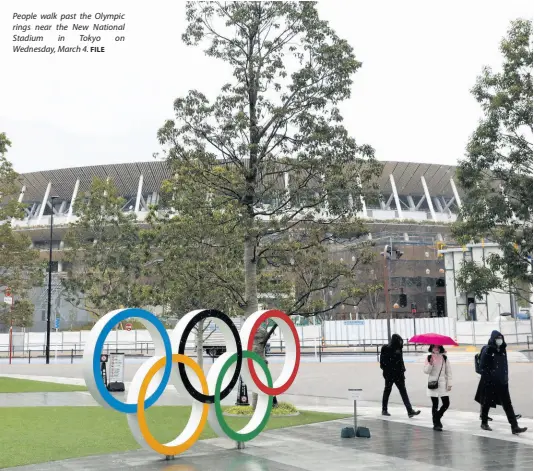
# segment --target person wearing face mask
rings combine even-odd
[[[450,406],[449,393],[452,388],[452,371],[450,363],[447,359],[443,346],[431,345],[429,349],[430,355],[425,359],[424,373],[428,375],[427,396],[431,398],[432,404],[432,413],[434,430],[439,431],[443,431],[443,426],[441,420],[445,412]],[[443,405],[438,409],[440,397]]]
[[[402,347],[403,349],[403,339],[397,334],[393,334],[390,343],[382,347],[380,357],[380,368],[382,369],[385,382],[382,405],[382,415],[387,416],[391,415],[388,411],[388,402],[394,383],[398,389],[408,414],[410,418],[420,414],[420,410],[414,410],[409,399],[405,384],[405,374],[406,369],[403,360]]]
[[[481,379],[476,393],[475,400],[481,404],[481,429],[488,431],[492,430],[488,424],[488,414],[491,406],[502,405],[510,424],[512,433],[517,434],[525,432],[528,428],[519,426],[511,401],[508,382],[508,365],[506,351],[506,345],[503,335],[495,329],[491,334],[488,344],[481,352],[480,361]]]

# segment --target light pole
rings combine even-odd
[[[50,364],[50,336],[51,324],[50,326],[51,318],[51,302],[52,280],[52,251],[53,229],[53,204],[55,199],[60,198],[57,196],[50,197],[52,209],[50,220],[50,229],[49,252],[48,281],[48,295],[47,318],[46,343],[46,364]]]

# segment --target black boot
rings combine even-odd
[[[409,418],[413,418],[413,417],[418,415],[422,412],[419,410],[410,409],[412,410],[408,411],[408,416]]]
[[[384,416],[388,416],[388,417],[392,415],[386,410],[382,410],[382,415]]]
[[[527,431],[527,427],[523,427],[515,426],[516,427],[512,427],[512,434],[516,435],[524,432]]]
[[[437,424],[441,430],[443,430],[443,426],[441,420],[441,419],[443,415],[443,414],[438,413],[437,418]]]
[[[438,413],[433,411],[433,430],[438,431],[442,431],[443,428],[440,422]]]
[[[482,422],[481,425],[481,429],[485,430],[486,431],[492,431],[492,430],[487,423],[488,422]]]
[[[490,417],[488,417],[487,419],[488,421],[492,421],[494,420]],[[482,420],[482,416],[480,414],[480,420]]]

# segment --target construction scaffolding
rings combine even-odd
[[[60,316],[60,312],[62,297],[61,295],[63,290],[61,278],[67,274],[54,272],[52,273],[51,294],[51,317],[54,318]],[[37,299],[35,302],[36,309],[47,312],[48,307],[48,288],[49,278],[47,273]]]
[[[389,231],[382,233],[372,233],[372,240],[374,244],[373,250],[376,256],[374,262],[362,269],[361,276],[362,284],[370,282],[380,285],[384,288],[369,295],[356,307],[346,308],[341,306],[329,313],[327,320],[345,319],[349,320],[366,319],[420,317],[442,317],[447,315],[445,289],[445,274],[443,258],[437,252],[447,246],[440,236],[428,232],[421,234],[393,233]],[[345,255],[340,250],[335,256],[349,256],[349,252]],[[336,293],[328,293],[326,297],[335,298]]]

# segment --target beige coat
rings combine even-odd
[[[445,361],[442,354],[431,353],[431,363],[428,362],[428,354],[425,359],[424,373],[428,375],[426,384],[427,394],[428,397],[438,397],[449,396],[450,392],[448,391],[448,387],[452,387],[452,371],[449,358]],[[428,382],[434,381],[439,380],[439,388],[434,390],[428,389]],[[443,365],[444,360],[445,364]]]

